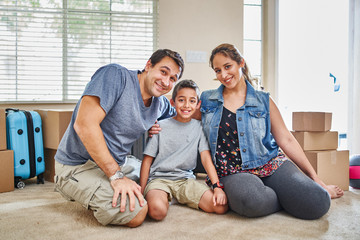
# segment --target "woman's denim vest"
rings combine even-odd
[[[236,111],[237,128],[242,164],[242,169],[252,169],[263,165],[273,158],[277,156],[278,152],[278,146],[271,133],[271,128],[269,106],[269,93],[255,90],[247,80],[247,92],[245,104]],[[209,142],[213,160],[215,163],[215,155],[217,143],[219,125],[221,120],[224,100],[223,97],[223,91],[224,87],[222,84],[218,89],[205,91],[201,94],[201,105],[202,121],[205,134]]]

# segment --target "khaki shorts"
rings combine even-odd
[[[205,183],[201,183],[193,179],[170,180],[158,178],[159,179],[154,179],[149,182],[145,188],[144,193],[144,197],[151,190],[156,189],[164,191],[168,193],[168,201],[171,202],[172,198],[175,198],[179,203],[184,204],[192,208],[199,209],[198,205],[202,196],[206,191],[210,189]]]
[[[135,204],[135,210],[131,212],[129,209],[129,198],[127,195],[126,208],[125,212],[120,212],[120,195],[116,207],[112,207],[113,190],[107,177],[103,171],[99,168],[97,164],[90,160],[85,163],[86,164],[76,166],[64,165],[55,161],[55,189],[63,195],[68,200],[79,202],[84,208],[92,210],[96,219],[103,225],[111,224],[118,225],[124,225],[133,219],[139,212],[142,208],[139,203],[138,198]]]

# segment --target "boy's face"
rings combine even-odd
[[[145,86],[145,91],[146,97],[151,97],[153,96],[158,97],[167,93],[171,90],[174,84],[178,79],[180,72],[180,68],[172,58],[166,56],[159,62],[152,67],[150,60],[146,63],[145,70],[146,74],[144,86]]]
[[[191,88],[181,88],[177,93],[175,100],[175,103],[171,98],[170,103],[175,107],[177,114],[177,115],[173,118],[181,122],[186,122],[190,121],[192,116],[196,110],[200,107],[200,102],[198,102],[198,100],[197,95],[195,90]]]

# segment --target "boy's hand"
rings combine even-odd
[[[138,198],[140,206],[144,206],[144,198],[142,194],[141,193],[141,188],[137,183],[130,179],[126,177],[123,177],[125,178],[115,180],[110,182],[111,185],[114,191],[113,199],[112,204],[113,207],[116,207],[118,198],[120,194],[121,195],[120,208],[120,212],[124,212],[126,208],[127,194],[129,197],[129,207],[130,211],[134,211],[136,198]]]
[[[151,137],[155,134],[158,134],[161,130],[160,126],[161,125],[157,124],[157,120],[153,126],[152,126],[148,132],[148,136]]]
[[[225,192],[220,188],[216,188],[214,189],[213,202],[214,206],[219,205],[226,205],[227,203],[227,198]]]

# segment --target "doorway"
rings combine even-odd
[[[339,149],[347,149],[348,99],[348,44],[349,6],[348,1],[338,0],[279,0],[279,34],[278,105],[288,129],[292,129],[292,111],[312,111],[333,112],[331,131],[339,132]]]

